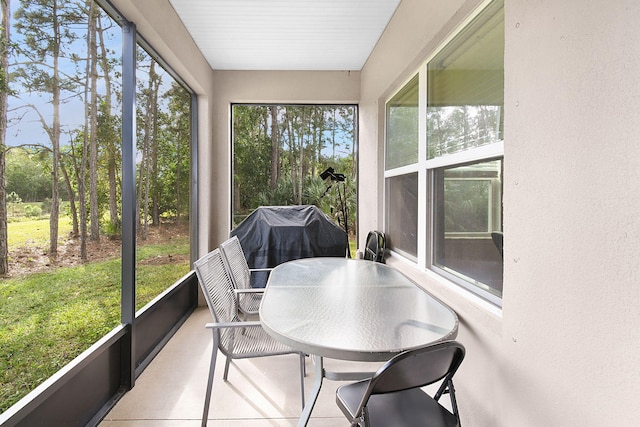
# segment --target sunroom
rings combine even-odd
[[[236,44],[235,60],[246,54],[257,62],[216,63],[218,51],[205,52],[207,33],[238,38],[234,24],[281,22],[272,15],[255,15],[265,7],[259,2],[115,0],[98,2],[122,28],[122,324],[99,340],[92,348],[0,416],[1,425],[100,425],[158,425],[197,425],[199,420],[165,417],[124,421],[109,417],[109,410],[135,392],[140,375],[167,375],[162,370],[146,369],[159,359],[194,319],[208,321],[195,276],[189,272],[136,313],[135,168],[135,140],[136,45],[142,46],[188,93],[191,133],[189,231],[190,263],[227,239],[233,223],[233,105],[357,105],[357,201],[356,246],[362,248],[368,230],[384,230],[390,247],[386,262],[454,310],[460,322],[457,339],[466,347],[466,357],[456,376],[456,391],[462,424],[469,426],[635,425],[640,412],[635,403],[640,393],[640,309],[640,267],[636,259],[640,248],[640,143],[640,96],[640,33],[636,28],[640,8],[632,1],[561,2],[460,0],[443,2],[420,0],[352,2],[274,1],[269,6],[301,21],[310,10],[319,15],[347,4],[372,23],[386,7],[386,20],[359,64],[338,63],[342,46],[332,35],[348,38],[347,21],[333,15],[328,26],[300,44],[307,50],[322,36],[334,43],[309,68],[279,62],[289,51],[270,38],[271,53],[242,50]],[[265,425],[295,425],[295,417],[281,419],[265,413]],[[206,19],[211,10],[225,15],[222,32]],[[343,425],[339,416],[312,420],[313,425]],[[226,424],[211,413],[212,425],[250,425],[245,418]],[[277,361],[250,369],[281,372]],[[471,206],[482,206],[471,219],[466,213]],[[174,370],[189,376],[189,365]],[[297,389],[286,390],[295,401]]]

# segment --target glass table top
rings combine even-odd
[[[359,361],[383,361],[402,351],[432,343],[456,338],[458,323],[457,315],[447,306],[419,287],[398,271],[386,265],[369,261],[338,258],[309,258],[288,262],[280,265],[271,272],[260,309],[260,319],[266,331],[276,338],[292,347],[310,354],[332,358]]]

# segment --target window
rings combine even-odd
[[[417,258],[418,206],[418,173],[410,173],[403,175],[387,178],[385,183],[386,199],[386,218],[391,220],[386,223],[386,228],[388,236],[388,244],[398,252],[413,259]]]
[[[355,233],[357,163],[356,152],[357,144],[356,137],[357,107],[353,105],[234,104],[232,108],[233,118],[233,177],[232,208],[233,228],[259,206],[290,205],[316,205],[349,234]],[[329,168],[333,168],[335,180],[322,177]]]
[[[494,239],[502,233],[502,197],[504,136],[504,17],[502,1],[493,1],[483,9],[425,63],[411,80],[389,99],[386,106],[385,227],[392,250],[442,275],[498,305],[502,295],[502,253]],[[418,81],[425,81],[425,87],[419,87]]]
[[[191,126],[190,94],[171,74],[142,47],[138,44],[136,71],[137,82],[136,101],[137,112],[136,171],[136,203],[139,207],[137,226],[136,302],[138,310],[164,291],[190,270],[190,172]]]
[[[501,6],[497,11],[494,7],[484,12],[438,53],[427,65],[428,89],[427,121],[428,143],[428,158],[435,158],[495,143],[503,139],[503,116],[504,74],[503,70],[504,44],[504,19]]]
[[[434,238],[433,267],[454,277],[470,283],[496,297],[500,297],[502,290],[502,260],[498,249],[493,242],[492,233],[501,231],[502,179],[502,160],[498,159],[458,166],[439,168],[434,171]]]
[[[417,74],[412,80],[391,99],[387,104],[386,110],[387,136],[387,143],[385,167],[388,170],[418,162],[418,124],[419,120],[418,109],[418,97],[419,91],[418,78]]]
[[[418,176],[416,167],[419,157],[419,75],[416,75],[386,103],[386,135],[385,168],[388,171],[385,176],[385,227],[388,238],[388,245],[401,254],[415,260],[417,256],[418,208]]]

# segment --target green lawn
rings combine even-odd
[[[48,245],[50,233],[49,228],[49,218],[42,219],[26,219],[9,222],[7,231],[8,237],[8,243],[10,251],[20,246],[29,245],[41,246],[45,247]],[[58,236],[67,236],[72,230],[72,226],[71,219],[67,217],[60,217],[58,224]]]
[[[66,268],[59,268],[50,272],[0,280],[0,377],[0,412],[4,411],[34,388],[61,368],[120,323],[120,297],[121,259],[115,259]],[[137,259],[137,308],[139,309],[189,271],[188,251],[189,243],[187,238],[176,238],[166,244],[148,245],[138,248]],[[43,232],[48,236],[48,222],[46,228],[38,221],[12,223],[26,226],[22,236],[32,236],[28,242],[42,242],[38,236]],[[169,254],[184,261],[168,263],[153,262]]]

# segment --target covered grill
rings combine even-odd
[[[250,268],[271,268],[290,260],[313,257],[345,257],[348,249],[348,238],[346,233],[316,206],[282,206],[260,207],[253,212],[230,233],[230,237],[237,236],[241,244]],[[262,287],[266,285],[267,275],[263,273],[259,274],[252,273],[252,287]]]

